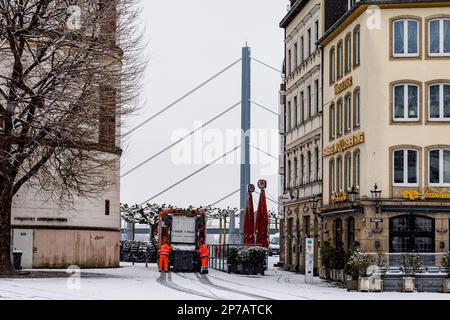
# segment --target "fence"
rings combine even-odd
[[[412,253],[369,253],[369,255],[373,256],[382,273],[401,273],[402,267],[409,261],[405,261]],[[420,261],[419,266],[416,271],[416,273],[447,273],[447,271],[442,265],[441,261],[444,254],[442,253],[413,253],[420,257]]]
[[[229,252],[231,247],[236,247],[240,249],[246,249],[250,247],[257,247],[261,245],[254,245],[232,244],[220,245],[208,245],[210,254],[209,257],[209,268],[221,271],[228,272],[228,265],[227,260]],[[265,265],[266,269],[268,265],[268,257],[267,255]]]

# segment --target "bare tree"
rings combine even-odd
[[[10,250],[11,244],[11,213],[13,196],[22,188],[31,188],[45,193],[61,206],[70,206],[77,197],[93,197],[106,191],[112,183],[108,173],[117,168],[120,157],[120,130],[122,118],[134,110],[140,89],[140,79],[146,64],[142,54],[142,38],[137,27],[139,9],[133,0],[0,0],[0,273],[11,272]]]

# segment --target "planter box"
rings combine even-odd
[[[237,264],[232,264],[230,265],[229,263],[227,270],[228,268],[228,273],[237,273],[238,271],[238,269]]]
[[[358,291],[363,292],[382,292],[383,290],[383,281],[380,279],[373,279],[369,277],[359,277],[358,282]]]
[[[402,280],[402,286],[403,292],[414,292],[416,288],[415,279],[415,277],[403,277]]]
[[[319,278],[324,279],[326,279],[326,269],[321,267],[320,269],[319,267]]]
[[[443,292],[446,293],[450,293],[450,278],[447,278],[443,280]]]
[[[347,289],[347,291],[358,291],[358,280],[350,279],[349,280],[348,279],[346,283]]]

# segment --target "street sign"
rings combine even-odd
[[[313,281],[314,261],[314,239],[312,238],[306,238],[305,259],[305,283],[312,283]]]
[[[370,221],[373,222],[378,223],[383,222],[383,219],[381,218],[370,218]]]

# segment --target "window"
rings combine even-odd
[[[433,19],[428,22],[428,30],[429,34],[428,37],[429,41],[428,46],[428,54],[431,56],[450,56],[450,19],[446,18],[447,19],[442,18],[440,19]]]
[[[330,122],[329,131],[330,129],[329,136],[330,140],[335,138],[336,126],[336,116],[335,109],[335,105],[333,102],[330,107],[330,112],[329,116],[330,118]]]
[[[429,170],[428,174],[429,178],[429,184],[432,186],[450,186],[450,149],[434,149],[429,151],[428,161],[429,165]]]
[[[351,155],[350,153],[345,156],[345,189],[346,191],[350,191],[352,186],[351,181]]]
[[[435,252],[435,221],[433,218],[417,216],[418,215],[403,215],[390,218],[389,222],[390,252],[395,253],[413,252],[424,253],[428,253]],[[428,264],[426,260],[431,259],[429,262],[434,263],[435,258],[431,256],[429,257],[424,257],[424,264]]]
[[[297,62],[298,56],[298,50],[297,43],[295,43],[294,46],[294,63],[293,67],[294,71],[296,69],[298,65],[298,60]]]
[[[108,216],[110,215],[110,200],[105,200],[105,215]]]
[[[291,162],[292,161],[288,160],[287,167],[286,182],[288,190],[290,187],[291,189]]]
[[[337,79],[341,78],[343,75],[343,48],[342,41],[338,44],[337,49]]]
[[[342,177],[343,179],[342,170],[342,159],[340,156],[338,159],[337,157],[336,170],[337,174],[335,175],[337,176],[336,179],[337,184],[336,187],[337,192],[342,192],[343,190]]]
[[[347,220],[347,248],[350,249],[355,246],[355,220],[353,217],[349,217]]]
[[[393,186],[418,186],[418,177],[419,173],[418,158],[418,151],[409,149],[402,149],[393,151]]]
[[[360,154],[359,150],[356,150],[353,155],[354,167],[354,185],[356,189],[359,189],[360,185]]]
[[[354,100],[353,105],[354,109],[353,112],[353,124],[354,128],[359,128],[360,126],[360,111],[361,113],[360,104],[360,89],[358,88],[354,91],[353,102]]]
[[[304,94],[303,90],[300,94],[300,117],[301,121],[299,122],[303,123],[305,120],[305,116],[304,99]]]
[[[315,92],[315,96],[314,113],[318,113],[319,111],[319,80],[315,80],[314,84]]]
[[[335,185],[336,187],[335,180],[335,164],[334,160],[330,160],[329,178],[330,188],[330,193],[332,194],[336,192],[336,190]]]
[[[319,38],[319,22],[317,19],[315,22],[315,43],[317,42]],[[315,44],[315,48],[317,51],[317,45]]]
[[[342,220],[339,218],[337,218],[334,222],[335,227],[334,230],[335,249],[341,248],[342,246]]]
[[[360,29],[359,25],[354,29],[353,36],[353,59],[354,67],[359,66],[360,64]]]
[[[287,104],[286,119],[286,124],[287,124],[286,128],[286,132],[289,132],[291,129],[291,104],[290,100]]]
[[[450,120],[450,84],[434,84],[429,86],[428,93],[428,106],[429,120],[433,121],[446,120]]]
[[[402,19],[393,21],[393,56],[396,57],[419,56],[419,23],[417,20],[409,19]]]
[[[288,66],[287,64],[288,75],[290,75],[292,71],[292,63],[291,50],[288,50]]]
[[[294,174],[293,181],[294,186],[297,186],[298,184],[298,179],[297,175],[298,171],[298,162],[297,158],[294,158]]]
[[[311,34],[311,30],[310,27],[307,31],[308,49],[308,58],[311,55],[312,51],[312,45],[311,47],[312,39]]]
[[[345,71],[346,73],[350,71],[351,69],[351,57],[352,53],[351,48],[351,36],[352,35],[348,34],[345,39]]]
[[[308,117],[309,119],[312,115],[312,95],[311,88],[310,84],[307,88],[308,102]]]
[[[319,152],[319,148],[317,147],[316,146],[314,154],[315,158],[315,181],[317,181],[319,180],[319,176],[320,170],[319,172],[320,166],[320,161]]]
[[[351,95],[350,93],[346,95],[345,100],[345,131],[347,132],[351,131],[351,114],[352,110],[351,101]]]
[[[335,71],[336,73],[335,66],[335,49],[333,48],[330,49],[329,58],[329,70],[330,84],[334,83],[336,79],[335,78]]]
[[[336,136],[338,136],[342,135],[342,128],[343,122],[342,124],[343,118],[343,114],[342,116],[343,111],[342,104],[342,98],[338,100],[337,107],[337,122],[336,127],[337,133],[336,131]]]
[[[301,175],[300,180],[301,178],[300,182],[300,185],[303,185],[305,180],[304,177],[304,155],[302,154],[300,158],[301,162],[300,160],[300,173]]]
[[[301,36],[300,43],[300,55],[301,61],[302,63],[305,59],[304,54],[304,38],[305,37]]]
[[[308,167],[308,175],[307,180],[309,183],[312,182],[312,156],[311,151],[308,151],[307,155]]]
[[[294,107],[293,105],[294,111],[294,120],[295,126],[294,124],[295,128],[298,124],[298,99],[296,95],[294,98]]]
[[[350,10],[354,5],[360,1],[361,0],[348,0],[348,10]]]
[[[419,86],[414,84],[401,84],[393,86],[394,95],[394,99],[393,116],[394,120],[409,121],[415,121],[419,120]]]

